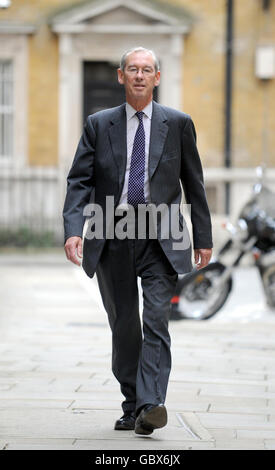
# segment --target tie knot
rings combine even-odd
[[[143,114],[144,114],[143,111],[140,111],[136,112],[136,114],[140,122],[142,122]]]

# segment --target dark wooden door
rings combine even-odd
[[[125,102],[125,97],[124,86],[119,84],[117,78],[117,69],[120,65],[108,62],[107,62],[83,61],[83,75],[84,79],[83,88],[84,91],[83,96],[83,122],[85,122],[87,116],[100,110],[115,107]],[[153,97],[156,102],[157,100],[157,88],[155,88]]]

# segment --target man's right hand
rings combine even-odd
[[[67,258],[69,260],[80,267],[81,263],[76,256],[76,252],[79,258],[82,258],[82,238],[78,236],[72,236],[67,239],[65,244],[64,247]]]

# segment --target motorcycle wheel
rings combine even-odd
[[[205,320],[210,318],[221,309],[227,299],[232,287],[232,277],[230,276],[219,288],[215,289],[215,285],[218,281],[226,266],[218,262],[210,263],[210,264],[198,271],[195,271],[190,274],[186,275],[183,279],[178,282],[177,291],[179,297],[179,301],[176,308],[178,313],[183,319],[198,320]]]
[[[270,308],[275,309],[275,266],[270,266],[264,273],[262,278],[264,287],[264,289],[266,296],[267,303]]]

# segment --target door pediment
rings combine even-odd
[[[118,0],[91,0],[85,2],[81,5],[77,4],[70,9],[59,13],[51,19],[52,31],[59,33],[102,32],[106,33],[121,32],[134,33],[140,31],[152,33],[187,33],[191,28],[194,18],[185,8],[165,4],[156,0]]]
[[[131,25],[140,24],[142,25],[147,24],[153,24],[157,22],[157,20],[139,13],[139,12],[134,11],[127,7],[123,6],[119,6],[102,14],[86,19],[85,22],[87,24],[91,24],[98,25],[102,24],[106,25],[119,24],[133,24]]]

